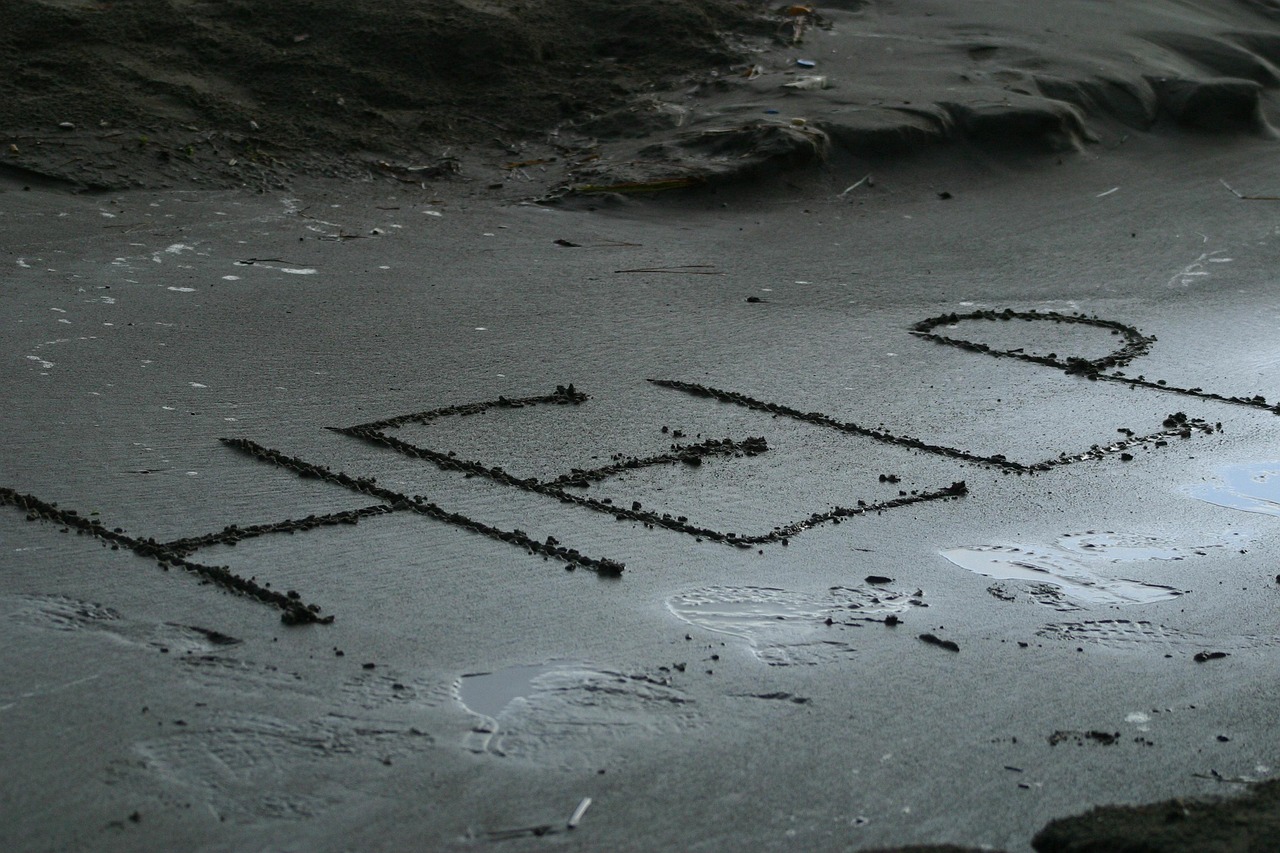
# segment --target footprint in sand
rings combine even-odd
[[[1077,644],[1087,644],[1118,651],[1131,651],[1154,648],[1172,653],[1186,653],[1211,649],[1218,650],[1235,650],[1273,646],[1280,642],[1280,637],[1247,635],[1225,636],[1211,636],[1191,631],[1184,631],[1147,621],[1114,620],[1093,620],[1047,624],[1037,631],[1038,635],[1047,639]]]
[[[133,748],[138,761],[116,769],[116,776],[142,777],[153,785],[161,798],[182,803],[198,802],[221,819],[248,824],[265,819],[307,819],[349,798],[354,782],[368,776],[377,777],[393,758],[431,746],[432,738],[419,730],[387,725],[375,727],[335,715],[294,723],[266,714],[224,713],[201,725],[174,729],[166,735],[136,743]]]
[[[359,709],[363,711],[389,711],[393,709],[411,712],[440,706],[450,695],[448,683],[410,676],[395,671],[380,668],[377,672],[364,671],[355,675],[343,682],[338,691],[338,697],[343,708],[349,710]]]
[[[765,587],[708,587],[673,596],[666,604],[672,613],[684,621],[705,629],[746,639],[757,659],[774,666],[819,664],[848,656],[855,650],[838,636],[843,624],[851,619],[882,617],[925,605],[920,591],[907,593],[880,586],[870,587],[832,587],[826,593],[815,594]]]
[[[1244,538],[1235,532],[1208,545],[1184,545],[1155,537],[1135,534],[1090,531],[1086,533],[1062,535],[1054,545],[985,545],[950,549],[939,552],[950,562],[975,573],[1013,584],[995,583],[988,592],[1004,600],[1016,600],[1019,589],[1036,603],[1058,610],[1078,610],[1090,606],[1121,606],[1152,603],[1176,598],[1186,592],[1175,587],[1126,577],[1128,573],[1140,573],[1149,564],[1165,561],[1179,561],[1206,555],[1209,550],[1240,546]]]
[[[30,595],[6,596],[10,605],[10,617],[20,624],[57,631],[93,634],[122,644],[159,649],[178,655],[210,653],[239,644],[241,640],[212,629],[176,623],[148,623],[126,619],[120,613],[109,607],[60,595]]]
[[[328,702],[327,695],[318,685],[309,683],[301,674],[267,663],[260,663],[237,656],[242,640],[212,629],[176,623],[150,623],[129,619],[110,607],[59,595],[0,596],[0,611],[19,624],[30,627],[91,636],[139,649],[165,652],[175,662],[182,677],[195,687],[225,692],[258,694],[263,692]],[[361,671],[342,682],[331,707],[336,711],[357,716],[369,711],[395,708],[408,712],[439,706],[448,697],[448,685],[383,669],[373,672]]]
[[[211,629],[175,623],[152,623],[128,618],[110,607],[61,595],[0,596],[0,617],[25,628],[75,634],[153,655],[159,650],[181,680],[218,705],[228,700],[212,698],[220,693],[241,706],[245,697],[270,696],[302,713],[290,719],[244,711],[199,711],[179,725],[166,726],[163,734],[133,744],[134,760],[115,763],[108,774],[108,782],[125,781],[151,791],[158,799],[183,807],[196,802],[222,820],[240,823],[308,818],[348,799],[360,779],[381,779],[385,766],[433,745],[422,711],[447,697],[447,685],[438,686],[385,669],[356,672],[340,682],[335,693],[293,671],[236,657],[241,640]]]
[[[455,685],[457,702],[480,719],[464,741],[470,751],[570,769],[597,766],[612,745],[684,732],[699,724],[699,714],[684,694],[661,679],[597,669],[576,663],[512,667],[501,671],[463,675]]]

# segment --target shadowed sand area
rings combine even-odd
[[[407,180],[498,177],[526,194],[670,181],[683,185],[747,176],[840,154],[863,159],[916,153],[959,141],[1014,156],[1120,144],[1130,133],[1175,127],[1199,133],[1271,135],[1269,95],[1280,82],[1279,10],[1268,2],[1024,3],[862,2],[776,8],[748,0],[576,4],[392,0],[367,4],[296,0],[270,4],[160,0],[12,0],[0,46],[0,125],[5,135],[1,164],[91,187],[284,185],[296,173]]]

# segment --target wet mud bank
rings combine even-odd
[[[18,179],[46,177],[88,189],[175,185],[278,187],[299,173],[416,184],[459,176],[467,147],[474,144],[504,162],[523,161],[519,147],[574,115],[607,109],[683,76],[731,62],[738,39],[768,34],[763,3],[729,0],[586,4],[398,0],[355,5],[334,0],[286,0],[266,7],[252,2],[187,3],[170,0],[125,0],[112,4],[18,0],[6,5],[6,29],[0,37],[0,126],[5,141],[0,166]]]
[[[1058,5],[1050,22],[1025,4],[998,1],[976,9],[942,9],[921,0],[900,4],[861,2],[782,6],[751,0],[605,3],[427,2],[409,0],[353,6],[330,0],[291,0],[270,5],[129,0],[110,4],[13,0],[0,41],[0,171],[14,181],[86,190],[199,186],[283,189],[302,175],[406,185],[436,192],[556,199],[569,195],[645,194],[766,179],[840,158],[853,183],[873,164],[951,147],[974,149],[997,159],[1045,158],[1120,144],[1133,133],[1271,136],[1280,76],[1280,41],[1271,34],[1276,12],[1267,4],[1234,3],[1227,9],[1186,9],[1179,3],[1114,4],[1103,11],[1083,0]],[[1063,41],[1054,28],[1103,17],[1092,40]]]
[[[1110,853],[1123,850],[1148,851],[1155,853],[1188,853],[1211,850],[1227,853],[1259,853],[1273,848],[1280,835],[1280,783],[1270,782],[1254,786],[1245,794],[1229,799],[1214,801],[1175,799],[1142,806],[1112,806],[1097,808],[1085,814],[1052,822],[1036,835],[1032,843],[1037,853]]]

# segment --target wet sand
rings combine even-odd
[[[1109,850],[1134,837],[1156,850],[1266,850],[1275,816],[1274,739],[1275,464],[1274,203],[1280,176],[1265,127],[1204,135],[1162,116],[1144,131],[1096,109],[1061,151],[1005,150],[966,130],[902,158],[831,144],[822,163],[735,169],[685,153],[665,168],[705,169],[694,193],[556,192],[568,182],[671,179],[618,153],[595,177],[473,160],[460,178],[349,184],[300,177],[278,192],[176,188],[88,194],[11,173],[0,196],[6,322],[0,469],[0,716],[9,735],[0,794],[0,840],[7,849],[752,849],[877,849],[911,844],[1009,850]]]
[[[943,842],[1023,851],[1045,823],[1105,803],[1225,794],[1270,774],[1273,530],[1269,516],[1198,501],[1193,489],[1241,480],[1228,466],[1271,459],[1272,411],[1098,379],[1015,358],[959,351],[911,333],[912,324],[950,310],[1084,311],[1159,338],[1128,370],[1169,385],[1247,399],[1268,392],[1270,216],[1217,183],[1267,188],[1278,179],[1261,143],[1201,149],[1202,176],[1170,179],[1188,149],[1184,141],[1009,175],[948,170],[948,200],[924,168],[884,173],[863,197],[850,200],[833,177],[752,202],[711,196],[590,211],[430,202],[398,190],[355,197],[317,186],[283,198],[167,193],[85,198],[18,188],[5,194],[12,245],[5,485],[86,518],[85,528],[5,511],[5,714],[24,784],[6,787],[6,834],[16,849],[275,846],[472,846],[492,833],[564,822],[584,796],[593,799],[578,828],[554,837],[587,848],[854,847]],[[334,616],[333,624],[287,627],[274,603],[227,593],[162,553],[167,569],[92,526],[137,541],[182,542],[187,562],[219,567]],[[1115,345],[1072,327],[1051,341],[1034,321],[972,321],[965,333],[998,349],[1101,357]],[[952,549],[993,547],[1051,556],[1042,582],[984,577],[947,560]],[[1131,602],[1080,594],[1086,578],[1180,593]],[[505,672],[503,705],[466,706],[468,675]],[[654,384],[651,378],[698,383],[774,406],[772,413]],[[556,485],[576,502],[515,484],[614,466],[587,486]],[[330,430],[429,411],[436,415],[383,427],[402,447]],[[698,455],[678,448],[764,437],[768,450]],[[219,441],[247,441],[318,468],[293,471]],[[573,381],[575,398],[542,405],[468,406],[549,394]],[[1081,455],[1084,459],[1025,473],[979,457],[1033,461]],[[406,446],[483,463],[484,475],[404,452]],[[817,516],[820,521],[747,548],[730,543]],[[964,459],[874,437],[881,433],[968,452]],[[1185,437],[1164,421],[1179,411],[1210,426]],[[963,496],[893,504],[964,480]],[[564,555],[626,564],[614,579]],[[519,850],[550,838],[503,841]]]

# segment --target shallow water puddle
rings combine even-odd
[[[843,656],[854,650],[840,638],[840,629],[848,618],[884,616],[924,605],[921,591],[906,593],[883,587],[833,587],[824,594],[817,595],[781,589],[754,587],[709,587],[674,596],[666,602],[672,613],[684,621],[705,629],[746,639],[757,658],[771,665],[814,664]]]
[[[1071,609],[1060,601],[1062,597],[1086,604],[1117,606],[1158,602],[1182,595],[1183,591],[1171,586],[1112,576],[1116,564],[1182,560],[1192,555],[1203,555],[1206,548],[1226,547],[1221,543],[1197,547],[1183,546],[1153,537],[1110,532],[1066,534],[1052,546],[1004,545],[974,546],[940,551],[941,555],[954,564],[986,577],[1019,582],[1030,586],[1033,600],[1056,609]],[[1047,586],[1060,595],[1038,594]]]
[[[1251,512],[1280,516],[1280,461],[1228,465],[1221,470],[1222,484],[1205,484],[1188,488],[1191,496],[1214,505]]]
[[[1091,571],[1075,559],[1053,549],[1012,546],[979,546],[942,551],[942,556],[957,565],[981,575],[998,579],[1048,584],[1059,588],[1067,595],[1087,603],[1107,605],[1141,604],[1170,599],[1183,593],[1175,588],[1130,580],[1105,578]]]
[[[533,692],[533,682],[539,676],[557,669],[559,665],[533,665],[512,667],[494,672],[468,674],[461,677],[458,698],[467,709],[478,715],[495,718],[515,700],[527,696]]]

